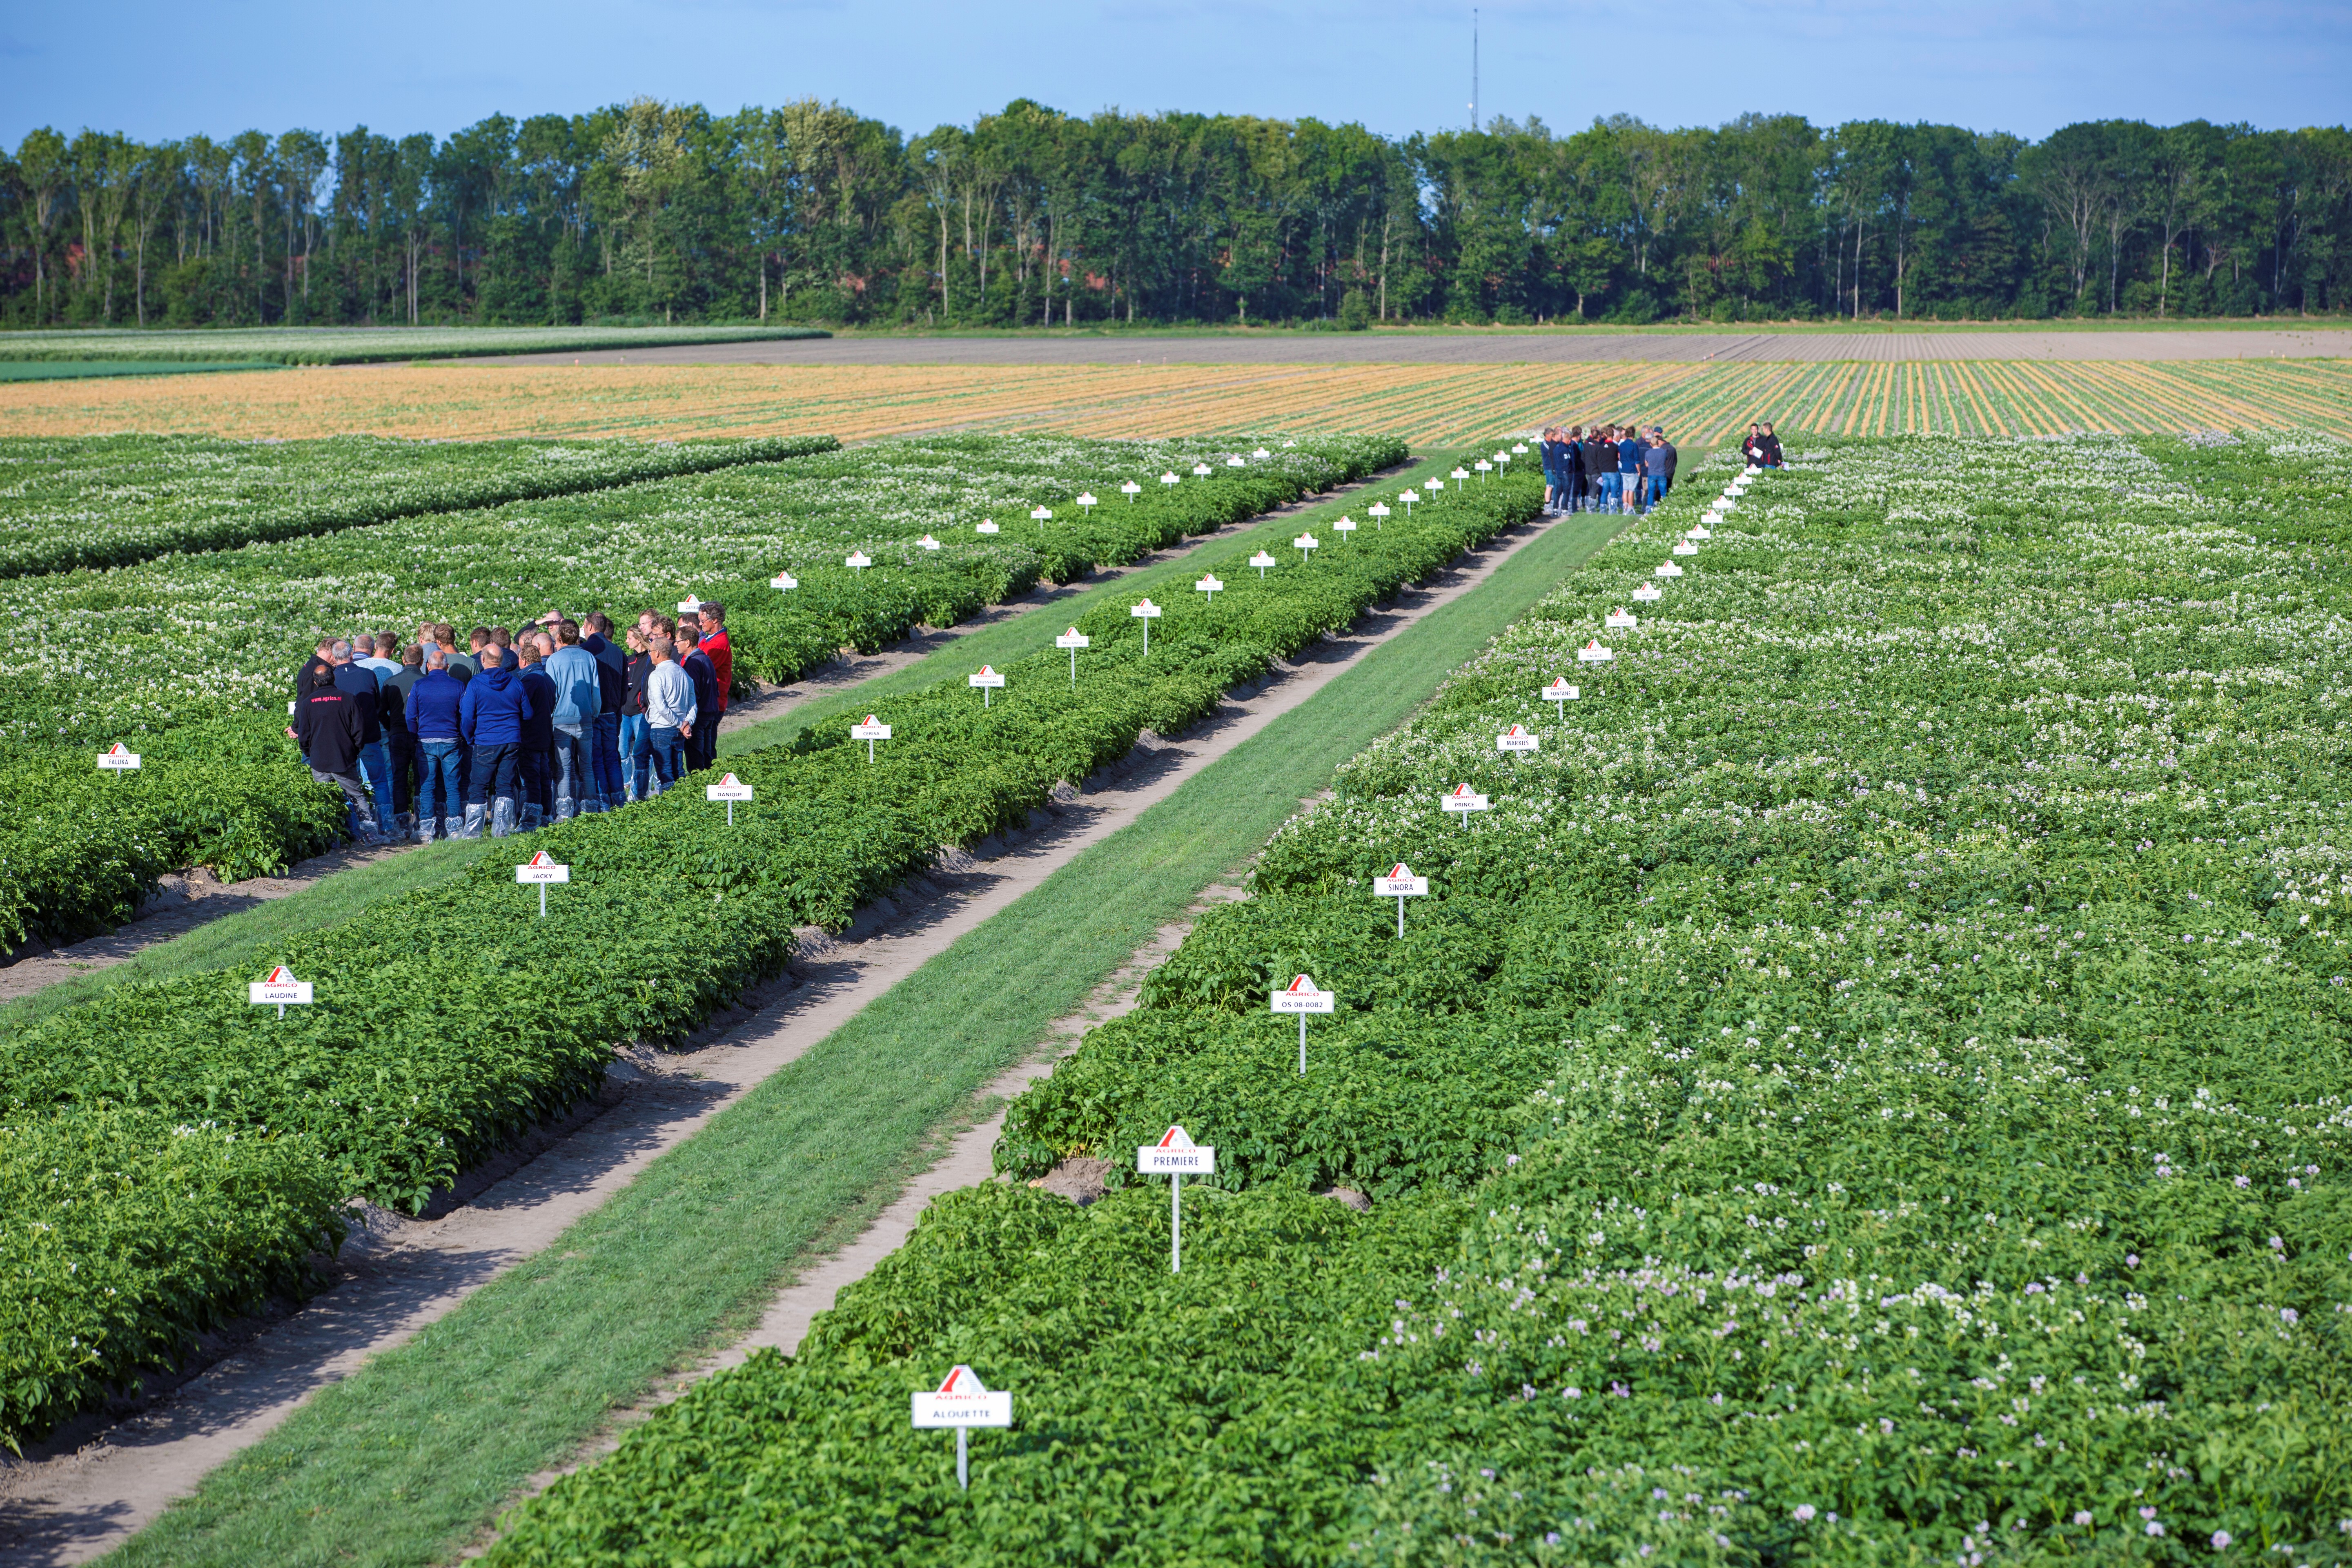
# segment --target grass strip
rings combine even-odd
[[[1482,585],[1367,654],[1363,661],[940,955],[647,1170],[612,1200],[411,1342],[330,1387],[108,1559],[119,1564],[422,1564],[448,1560],[530,1475],[563,1460],[599,1423],[709,1342],[724,1323],[805,1261],[813,1243],[879,1209],[926,1139],[1213,880],[1237,866],[1349,756],[1408,717],[1443,679],[1607,541],[1618,520],[1572,519],[1528,544]]]

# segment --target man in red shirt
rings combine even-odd
[[[707,725],[698,723],[705,757],[715,756],[716,737],[729,701],[732,678],[731,645],[725,630],[726,608],[719,603],[706,602],[698,607],[703,634],[699,650],[710,659],[717,676],[718,714],[706,716]]]

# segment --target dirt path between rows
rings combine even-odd
[[[89,1419],[16,1461],[0,1455],[0,1564],[82,1563],[121,1543],[223,1462],[270,1432],[310,1394],[451,1311],[472,1290],[550,1243],[672,1148],[920,966],[1091,847],[1125,827],[1203,768],[1310,698],[1379,644],[1477,586],[1503,562],[1552,524],[1546,518],[1511,531],[1309,648],[1182,737],[1147,740],[1077,797],[1048,805],[1023,836],[990,843],[867,909],[843,939],[813,938],[786,977],[713,1021],[691,1048],[669,1057],[641,1051],[615,1063],[605,1100],[473,1174],[446,1213],[414,1221],[373,1207],[335,1263],[338,1282],[290,1316],[251,1331],[205,1371],[103,1430]],[[777,1301],[756,1333],[795,1344],[808,1317],[895,1245],[933,1192],[985,1173],[987,1138],[977,1127],[832,1264],[814,1267]]]
[[[0,1005],[81,974],[108,968],[220,919],[303,890],[343,870],[403,853],[414,844],[372,847],[352,844],[299,863],[281,875],[223,884],[203,867],[164,876],[161,890],[134,920],[104,935],[57,948],[36,942],[0,963]],[[999,603],[952,626],[923,629],[888,648],[869,656],[849,651],[788,684],[761,686],[729,707],[722,742],[749,726],[781,718],[809,703],[907,668],[964,637],[1084,595],[1107,584],[1228,540],[1273,520],[1339,499],[1399,474],[1404,465],[1180,542],[1124,565],[1102,566],[1067,585],[1042,583],[1024,595]]]

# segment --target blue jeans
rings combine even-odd
[[[1622,475],[1612,472],[1599,476],[1601,483],[1601,510],[1604,511],[1614,511],[1619,510],[1622,502]]]
[[[618,804],[624,797],[619,739],[624,717],[617,713],[602,713],[595,719],[591,738],[594,791],[609,805]]]
[[[558,821],[570,820],[596,800],[587,725],[571,728],[559,724],[552,726],[552,817]]]
[[[358,769],[375,800],[380,821],[389,826],[393,810],[393,785],[389,751],[384,742],[381,739],[362,745],[358,759]],[[352,814],[353,832],[357,833],[358,818],[356,812]]]
[[[464,802],[462,751],[458,742],[452,740],[421,742],[417,749],[418,768],[417,811],[420,826],[439,817],[446,819],[460,817]]]
[[[649,797],[649,729],[646,718],[639,714],[621,715],[619,748],[625,796],[630,800],[641,800]]]
[[[656,795],[665,792],[681,778],[685,770],[685,742],[677,726],[648,728],[648,737],[651,763],[654,774],[652,793]]]
[[[1664,500],[1670,492],[1672,481],[1670,477],[1653,474],[1648,479],[1650,504],[1654,508]]]
[[[467,804],[486,805],[499,798],[512,800],[517,796],[517,780],[520,763],[520,746],[513,744],[476,743],[472,749]]]

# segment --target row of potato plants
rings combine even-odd
[[[507,440],[463,444],[358,436],[299,442],[240,442],[197,436],[123,434],[98,437],[0,437],[0,577],[126,565],[166,554],[201,552],[373,525],[402,517],[567,494],[833,448],[832,437],[777,437],[678,442]]]
[[[662,1562],[1459,1563],[2352,1561],[2352,1473],[2344,1468],[2352,1307],[2352,984],[2341,735],[2352,450],[2322,437],[2273,436],[2214,446],[2108,439],[1826,441],[1810,463],[1761,479],[1669,582],[1654,576],[1697,498],[1638,524],[1452,680],[1423,716],[1343,768],[1333,796],[1268,845],[1249,900],[1209,912],[1120,1017],[1010,1108],[994,1182],[935,1201],[908,1243],[817,1321],[803,1346],[708,1380],[504,1521],[498,1566]],[[1128,1157],[1175,1122],[1217,1151],[1218,1175],[1185,1183],[1183,1272],[1170,1273],[1168,1194],[1128,1179],[1083,1209],[1019,1181],[1068,1156]],[[1014,1397],[1014,1427],[973,1435],[971,1490],[959,1491],[944,1435],[908,1427],[907,1398],[961,1363]],[[1307,1075],[1266,994],[1301,972],[1339,994],[1339,1015],[1311,1021]],[[1368,880],[1402,860],[1433,879],[1400,936]],[[1436,799],[1465,782],[1495,803],[1464,826]],[[1562,674],[1584,690],[1554,717],[1537,690]],[[1497,752],[1510,723],[1539,731],[1534,756]],[[1370,1195],[1363,1214],[1317,1194],[1335,1183]]]
[[[100,572],[74,572],[0,583],[0,948],[100,931],[128,919],[162,873],[203,863],[228,880],[269,871],[334,843],[342,809],[333,789],[310,783],[282,728],[291,678],[319,635],[376,627],[411,636],[421,618],[516,626],[557,605],[576,614],[602,606],[623,621],[694,595],[728,603],[738,679],[790,680],[850,646],[870,653],[923,625],[951,625],[1047,577],[1066,581],[1400,462],[1402,445],[1382,437],[1320,437],[1235,449],[1208,443],[1079,441],[1055,437],[960,437],[835,450],[830,438],[812,438],[806,456],[585,494],[429,517]],[[121,740],[142,756],[138,775],[114,778],[58,760]],[[769,583],[787,569],[801,585],[785,593]],[[1070,504],[1091,486],[1102,495],[1090,510]],[[1145,486],[1131,501],[1115,489],[1125,478]],[[1003,532],[975,531],[992,513]]]
[[[730,758],[730,768],[758,794],[731,824],[691,785],[613,815],[578,819],[517,841],[517,861],[541,847],[572,871],[542,921],[504,859],[376,915],[276,944],[242,967],[152,984],[127,984],[0,1039],[0,1438],[37,1430],[181,1350],[190,1336],[269,1289],[289,1289],[309,1252],[332,1250],[347,1197],[412,1210],[503,1141],[593,1089],[618,1042],[671,1042],[790,957],[795,926],[843,927],[857,907],[930,865],[941,849],[1020,826],[1064,781],[1079,782],[1132,748],[1142,730],[1173,733],[1212,713],[1224,692],[1538,509],[1533,480],[1452,490],[1369,538],[1258,578],[1239,551],[1213,552],[1202,563],[1233,586],[1167,605],[1144,654],[1141,624],[1116,605],[1081,622],[1094,637],[1073,681],[1057,650],[1006,666],[1007,688],[987,705],[960,679],[889,703],[894,735],[871,760],[844,728]],[[247,1004],[245,984],[278,963],[316,986],[317,1004],[285,1016]],[[647,889],[659,889],[663,919],[642,921]],[[467,933],[460,940],[418,944],[417,931]]]

